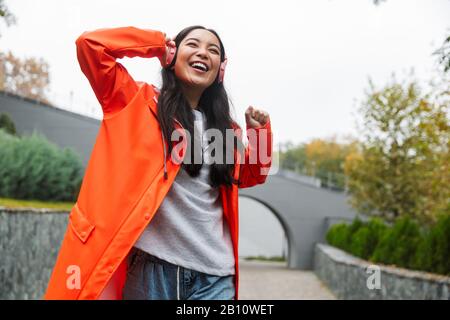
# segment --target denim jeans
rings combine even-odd
[[[123,299],[128,300],[234,300],[235,296],[235,275],[218,276],[204,273],[173,264],[154,256],[134,247],[128,258],[128,268],[126,281],[123,290]]]

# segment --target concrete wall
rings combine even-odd
[[[41,299],[44,293],[60,247],[68,222],[68,212],[55,211],[43,209],[7,209],[0,207],[0,299]]]
[[[388,266],[376,265],[364,260],[360,259],[334,247],[318,243],[315,247],[314,270],[317,275],[339,299],[373,299],[402,300],[411,299],[415,300],[434,299],[450,300],[450,277],[398,268]],[[377,272],[376,269],[379,269],[379,285],[378,287],[375,278]],[[374,287],[369,289],[367,282]]]

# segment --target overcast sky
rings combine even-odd
[[[388,0],[375,7],[372,0],[250,1],[183,1],[91,0],[87,1],[59,0],[7,0],[6,4],[17,17],[17,24],[6,29],[3,25],[0,49],[4,51],[10,50],[19,57],[41,57],[50,63],[51,79],[51,98],[62,107],[82,113],[101,115],[100,107],[76,60],[75,40],[83,31],[108,27],[131,26],[160,30],[174,37],[183,27],[198,24],[218,30],[227,52],[228,62],[224,83],[234,105],[236,118],[241,125],[245,124],[244,111],[250,105],[270,112],[275,143],[289,140],[295,143],[307,141],[312,138],[355,133],[355,110],[363,97],[369,75],[380,86],[388,82],[393,71],[401,77],[413,67],[417,77],[424,81],[429,79],[436,65],[436,57],[431,53],[439,47],[450,29],[450,0],[430,1]],[[126,58],[120,61],[136,79],[160,86],[160,67],[158,59]],[[68,98],[73,90],[73,102]]]

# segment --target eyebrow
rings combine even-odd
[[[187,41],[186,42],[189,40],[194,40],[198,42],[200,42],[199,39],[195,38],[189,38],[185,40]],[[219,46],[217,46],[217,45],[210,42],[209,44],[210,46],[214,46],[218,48],[220,52],[220,50]]]

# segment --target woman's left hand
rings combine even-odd
[[[262,110],[254,108],[253,106],[249,106],[246,111],[245,113],[246,123],[248,127],[255,128],[262,126],[264,126],[269,120],[269,114],[266,112]]]

